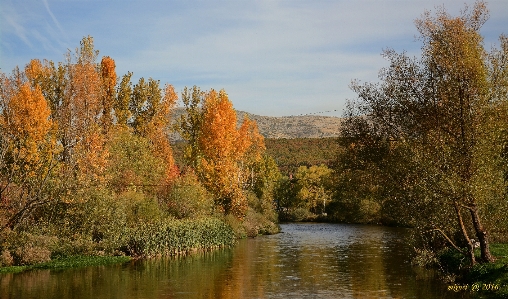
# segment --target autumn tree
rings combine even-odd
[[[109,130],[113,123],[113,108],[116,97],[116,85],[117,81],[115,60],[108,56],[104,56],[101,61],[101,65],[102,93],[102,104],[101,123],[104,134],[107,134]]]
[[[211,193],[215,195],[219,204],[223,207],[226,213],[232,213],[241,218],[247,206],[245,197],[242,191],[239,165],[237,164],[247,148],[247,141],[242,140],[239,135],[236,126],[237,122],[236,113],[224,90],[217,93],[214,89],[206,94],[203,109],[203,123],[207,125],[202,126],[198,142],[200,150],[203,156],[201,159],[199,171],[201,175],[203,183]]]
[[[440,206],[440,209],[431,209],[433,214],[426,214],[427,218],[419,220],[419,226],[428,233],[434,232],[443,236],[445,240],[475,263],[473,236],[478,239],[481,250],[482,260],[488,262],[493,260],[489,250],[489,241],[482,210],[487,209],[495,198],[503,198],[499,195],[503,188],[493,188],[501,178],[501,173],[495,165],[499,163],[501,150],[490,138],[494,136],[501,136],[504,129],[497,117],[504,115],[506,98],[494,97],[498,89],[489,72],[487,54],[483,47],[483,40],[479,31],[489,16],[484,2],[476,2],[471,12],[466,8],[459,17],[452,17],[442,8],[433,16],[428,12],[415,22],[423,43],[421,59],[410,59],[405,53],[399,54],[387,49],[384,53],[391,66],[380,71],[381,84],[361,84],[355,81],[351,87],[358,95],[357,106],[361,112],[354,117],[368,119],[367,124],[373,128],[373,132],[386,140],[389,150],[404,148],[408,159],[404,190],[418,207]],[[453,240],[457,231],[462,237],[454,240],[467,245],[467,250],[463,252]],[[482,194],[488,189],[490,195],[499,194],[488,199]],[[490,181],[483,180],[489,172]]]
[[[33,74],[28,74],[28,79],[17,71],[14,77],[9,78],[2,74],[0,85],[0,140],[2,144],[0,148],[0,202],[3,219],[2,227],[13,228],[26,218],[31,216],[36,208],[52,202],[51,194],[48,190],[48,185],[56,163],[57,148],[54,137],[54,127],[50,117],[50,110],[39,86],[32,87],[29,81],[34,79]],[[33,67],[40,66],[35,61],[27,66],[28,73]]]
[[[163,95],[159,102],[151,104],[149,112],[151,116],[146,131],[147,137],[151,142],[154,153],[154,155],[160,158],[164,161],[166,170],[165,177],[166,183],[168,183],[178,175],[178,170],[174,160],[173,153],[169,140],[169,134],[172,109],[173,109],[177,102],[178,98],[173,86],[168,84],[165,87]]]
[[[259,134],[256,123],[246,118],[238,128],[237,125],[237,115],[224,89],[219,92],[213,90],[203,93],[195,86],[191,92],[186,88],[181,96],[186,108],[187,114],[183,115],[178,123],[178,131],[187,142],[185,157],[189,166],[194,170],[207,190],[215,196],[216,202],[226,213],[230,213],[240,218],[244,215],[247,208],[247,202],[244,192],[249,180],[253,184],[254,163],[261,161],[264,148],[264,138]]]
[[[133,73],[129,72],[123,76],[117,89],[116,96],[113,108],[114,109],[114,113],[116,117],[116,122],[118,125],[126,127],[131,117],[131,113],[129,109],[129,105],[132,93],[132,87],[131,78]]]
[[[75,175],[82,185],[86,182],[93,184],[100,184],[104,183],[104,172],[106,168],[107,160],[107,151],[104,146],[105,142],[105,137],[100,128],[101,117],[104,110],[102,103],[103,97],[103,84],[101,76],[100,66],[97,60],[99,52],[95,50],[92,37],[89,36],[84,38],[81,42],[80,48],[76,49],[74,58],[68,57],[67,65],[70,78],[68,99],[69,103],[66,122],[59,126],[68,130],[70,134],[66,134],[70,139],[66,144],[72,147],[73,154],[72,155],[71,165],[75,165],[77,171]]]

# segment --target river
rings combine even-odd
[[[233,248],[175,258],[163,258],[134,261],[119,265],[60,270],[36,270],[18,274],[0,274],[0,298],[42,299],[47,298],[72,298],[76,299],[119,298],[127,299],[136,298],[235,298],[426,298],[466,298],[467,294],[447,291],[447,286],[432,276],[429,271],[411,267],[409,260],[410,249],[407,245],[408,230],[377,226],[309,223],[281,224],[282,233],[275,235],[242,240]]]

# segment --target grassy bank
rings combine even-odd
[[[493,263],[479,263],[472,267],[468,267],[463,257],[455,252],[449,250],[441,253],[438,258],[441,269],[445,272],[447,276],[455,278],[455,282],[449,284],[448,291],[455,292],[469,292],[473,294],[475,298],[508,298],[508,244],[492,244],[490,247],[492,253],[497,260]],[[479,252],[476,253],[479,259]]]
[[[105,230],[99,232],[100,238],[93,235],[84,235],[74,236],[41,234],[41,231],[4,232],[3,241],[0,247],[0,272],[17,272],[40,268],[60,268],[77,267],[122,262],[132,258],[185,254],[191,252],[209,250],[234,244],[236,239],[232,228],[221,219],[212,217],[195,219],[161,219],[151,222],[141,222],[133,226],[126,226],[119,230],[114,230],[115,234],[109,233]]]
[[[485,264],[478,264],[473,267],[470,272],[467,273],[464,280],[473,287],[478,289],[478,296],[481,298],[508,298],[508,244],[493,244],[491,247],[492,254],[496,257],[495,263]]]
[[[59,258],[52,260],[48,262],[31,265],[22,266],[18,266],[0,267],[0,273],[17,273],[29,270],[40,269],[59,269],[76,268],[94,266],[102,266],[123,263],[130,261],[132,257],[124,256],[73,256],[71,257]]]
[[[254,237],[260,234],[273,234],[279,232],[279,227],[255,211],[249,210],[243,222],[230,215],[224,218],[207,217],[195,219],[167,219],[151,222],[142,222],[130,227],[126,226],[121,230],[114,230],[117,234],[100,233],[101,238],[93,238],[93,236],[81,236],[76,240],[72,240],[64,236],[50,236],[24,232],[18,233],[12,232],[4,241],[3,251],[0,249],[0,273],[16,273],[36,269],[62,269],[114,264],[126,262],[134,258],[143,258],[160,256],[183,255],[195,252],[212,250],[233,245],[238,238]]]

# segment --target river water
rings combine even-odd
[[[60,270],[38,270],[17,274],[0,274],[0,298],[21,298],[25,299],[62,298],[89,299],[94,298],[148,298],[297,298],[467,298],[467,293],[447,291],[447,286],[432,276],[430,272],[412,267],[409,262],[410,249],[407,245],[408,230],[376,226],[309,223],[283,224],[281,234],[242,240],[233,248],[192,255],[187,257],[140,260],[119,265]]]

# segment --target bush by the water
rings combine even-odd
[[[147,223],[140,223],[139,226],[132,228],[126,243],[121,247],[122,251],[129,255],[138,256],[173,255],[190,252],[190,251],[211,249],[231,245],[235,243],[235,236],[231,227],[218,218],[202,218],[193,220],[176,220]]]

